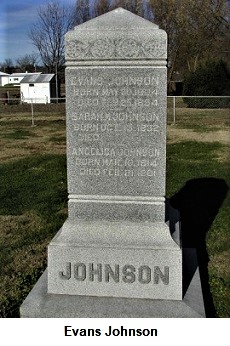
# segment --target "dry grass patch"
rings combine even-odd
[[[230,159],[230,146],[223,146],[221,150],[217,150],[215,153],[216,156],[218,161],[221,163],[229,163]]]
[[[219,126],[230,125],[229,113],[230,113],[229,109],[228,108],[220,109],[201,109],[182,107],[177,107],[177,103],[176,105],[176,121],[179,125],[179,123],[188,124],[197,124],[198,121],[200,125],[217,126]],[[172,115],[172,104],[168,109],[169,117],[173,116]]]
[[[209,267],[210,271],[211,271],[218,276],[223,278],[224,279],[228,280],[229,279],[229,275],[230,261],[229,251],[224,251],[220,253],[218,253],[210,257]]]
[[[32,127],[27,115],[21,115],[19,116],[3,116],[0,120],[1,131],[0,136],[0,161],[3,162],[13,161],[22,158],[33,155],[56,154],[64,154],[66,150],[65,137],[65,116],[55,115],[46,115],[48,116],[40,115],[34,119],[36,126]]]
[[[168,126],[167,129],[168,142],[171,143],[175,143],[185,141],[191,141],[210,142],[215,142],[217,141],[223,144],[230,144],[230,134],[228,130],[221,130],[209,132],[199,133],[201,132],[195,132],[194,130],[190,129],[183,128],[183,129],[176,127],[172,126]]]

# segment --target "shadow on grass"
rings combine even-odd
[[[215,317],[216,313],[209,285],[208,266],[209,259],[206,246],[206,235],[212,224],[227,194],[228,186],[223,179],[209,178],[201,178],[199,179],[193,179],[188,181],[182,189],[170,198],[170,203],[174,208],[179,210],[181,222],[182,244],[183,248],[196,248],[200,273],[205,308],[207,317]]]

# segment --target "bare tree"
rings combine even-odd
[[[25,56],[19,57],[16,61],[17,66],[19,67],[22,72],[26,72],[27,71],[31,72],[35,70],[36,69],[36,65],[38,60],[38,57],[36,53],[31,53],[33,54],[26,54]]]
[[[104,14],[108,12],[112,9],[111,6],[111,1],[107,0],[96,0],[94,3],[93,16],[96,17],[100,15]]]
[[[88,0],[77,0],[76,3],[74,18],[74,26],[77,25],[81,24],[87,21],[91,18],[90,9],[90,1]]]
[[[144,13],[145,1],[139,0],[112,0],[111,3],[111,9],[115,9],[116,8],[121,7],[130,11],[133,12],[133,13],[143,17],[144,15]]]
[[[219,55],[217,53],[226,48],[224,41],[228,37],[229,40],[229,23],[226,18],[229,18],[227,14],[229,9],[225,0],[215,0],[211,1],[207,0],[199,1],[190,3],[190,12],[187,14],[188,18],[189,29],[186,34],[188,40],[183,42],[184,54],[186,54],[187,68],[188,66],[189,71],[195,71],[200,61],[209,58]]]
[[[74,9],[69,4],[68,6],[60,4],[60,2],[52,0],[44,6],[41,6],[38,10],[38,21],[32,27],[29,33],[29,36],[33,43],[40,53],[41,59],[45,66],[48,68],[49,72],[54,72],[62,67],[64,63],[64,34],[72,27],[73,23],[73,19]]]
[[[92,14],[93,17],[96,17],[100,15],[108,12],[117,8],[121,7],[141,16],[147,18],[145,19],[149,19],[149,11],[150,9],[148,5],[147,0],[99,0],[95,0],[93,9]]]
[[[6,73],[12,73],[14,68],[14,65],[12,59],[8,58],[7,58],[3,61],[5,62],[0,62],[0,69],[4,71]]]
[[[213,52],[219,50],[223,39],[222,35],[227,32],[227,27],[228,23],[226,18],[227,10],[227,4],[225,0],[160,0],[148,0],[149,5],[153,13],[154,22],[167,32],[168,36],[168,54],[170,62],[169,79],[171,79],[173,72],[178,70],[182,72],[191,71],[195,71],[198,65],[199,61],[209,58],[213,56]]]
[[[200,62],[209,58],[215,57],[220,58],[227,57],[227,53],[229,45],[229,3],[225,0],[154,0],[95,0],[95,16],[102,14],[119,7],[122,7],[149,20],[153,21],[168,33],[169,81],[172,78],[174,71],[179,71],[183,74],[188,71],[195,71]]]

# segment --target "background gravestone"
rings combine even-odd
[[[48,283],[42,278],[25,302],[21,309],[22,316],[33,316],[31,305],[33,295],[39,296],[40,303],[35,306],[39,316],[122,317],[142,317],[146,316],[170,317],[198,317],[199,313],[184,309],[185,305],[182,301],[182,251],[178,236],[176,242],[172,239],[168,225],[165,221],[166,110],[167,84],[166,60],[167,54],[167,37],[165,32],[159,29],[156,25],[120,8],[76,27],[66,35],[66,96],[67,118],[67,167],[69,202],[68,206],[69,212],[68,218],[61,229],[48,246]],[[122,302],[124,298],[133,298],[131,310],[128,299],[126,305]]]

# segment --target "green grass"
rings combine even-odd
[[[209,179],[216,178],[218,183],[230,186],[230,176],[229,163],[227,160],[220,163],[218,156],[224,146],[217,142],[211,143],[205,143],[188,141],[172,144],[167,146],[167,196],[171,197],[185,186],[188,181],[195,181],[195,179]],[[208,270],[209,276],[209,283],[216,312],[217,317],[230,317],[230,273],[229,269],[230,263],[230,236],[229,232],[230,218],[230,194],[223,198],[222,204],[206,235],[206,247],[209,258]],[[210,212],[210,208],[217,198],[218,191],[211,192],[204,201],[199,190],[191,194],[193,196],[197,194],[196,198],[198,206],[197,211],[192,206],[190,210],[191,216],[191,224],[199,225],[203,223],[207,213]],[[198,218],[198,220],[194,222],[194,218]],[[196,229],[194,229],[194,234],[196,233]],[[199,214],[199,207],[201,211]]]
[[[2,114],[1,125],[1,140],[7,149],[16,147],[15,155],[12,159],[6,156],[0,165],[0,306],[0,317],[19,317],[19,307],[47,265],[47,245],[62,225],[67,215],[66,161],[64,144],[65,140],[65,124],[63,116],[58,113],[45,115],[41,112],[34,121],[39,125],[32,129],[30,125],[30,113],[18,117]],[[214,142],[205,143],[193,140],[173,142],[167,145],[167,197],[171,198],[189,182],[198,179],[216,178],[225,181],[230,187],[229,161],[226,155],[230,148],[225,144],[221,144],[216,137]],[[225,198],[206,234],[206,246],[209,258],[208,270],[209,274],[209,282],[217,317],[230,317],[230,296],[229,251],[230,199],[229,194]],[[225,112],[223,113],[222,124],[220,115],[217,120],[212,113],[209,122],[205,115],[200,123],[201,115],[197,109],[197,119],[194,111],[192,120],[189,125],[188,113],[181,117],[181,124],[182,128],[197,126],[200,130],[205,124],[215,132],[216,121],[222,128],[226,120]],[[23,149],[23,159],[19,159],[20,149]],[[215,193],[209,199],[216,200]],[[191,221],[195,219],[195,212],[193,213]],[[49,149],[48,153],[43,153],[45,149]],[[30,143],[34,140],[32,150]],[[206,211],[204,207],[202,211],[205,215]],[[14,106],[10,109],[14,111]]]
[[[3,138],[16,139],[25,139],[29,137],[34,135],[34,133],[28,130],[20,129],[12,129],[14,130],[9,133],[6,133],[2,135]]]
[[[49,219],[49,214],[55,213],[66,200],[66,161],[65,156],[59,155],[48,155],[29,158],[2,165],[0,167],[0,174],[2,178],[0,181],[0,215],[19,215],[29,210],[33,210]]]
[[[206,143],[191,141],[187,141],[168,145],[167,148],[167,195],[170,196],[181,187],[183,183],[190,179],[206,177],[222,177],[226,179],[229,179],[228,162],[220,165],[218,159],[217,150],[220,151],[224,146],[217,142],[211,143]]]
[[[49,139],[50,142],[63,143],[67,142],[66,141],[66,137],[62,136],[56,137],[58,136],[51,136]]]
[[[175,113],[176,126],[183,128],[187,128],[200,131],[204,130],[205,132],[210,130],[211,131],[215,131],[219,128],[224,129],[225,127],[230,125],[229,109],[202,109],[186,108],[186,105],[183,104],[177,99]],[[172,124],[173,120],[173,105],[169,99],[167,112],[169,113],[167,118],[168,124]]]
[[[2,178],[0,181],[0,216],[1,214],[0,238],[0,317],[15,317],[19,316],[19,305],[26,296],[33,285],[40,276],[46,265],[46,248],[50,240],[61,226],[67,216],[66,209],[67,200],[66,181],[66,159],[64,155],[50,155],[23,159],[14,162],[0,165],[0,175]]]

